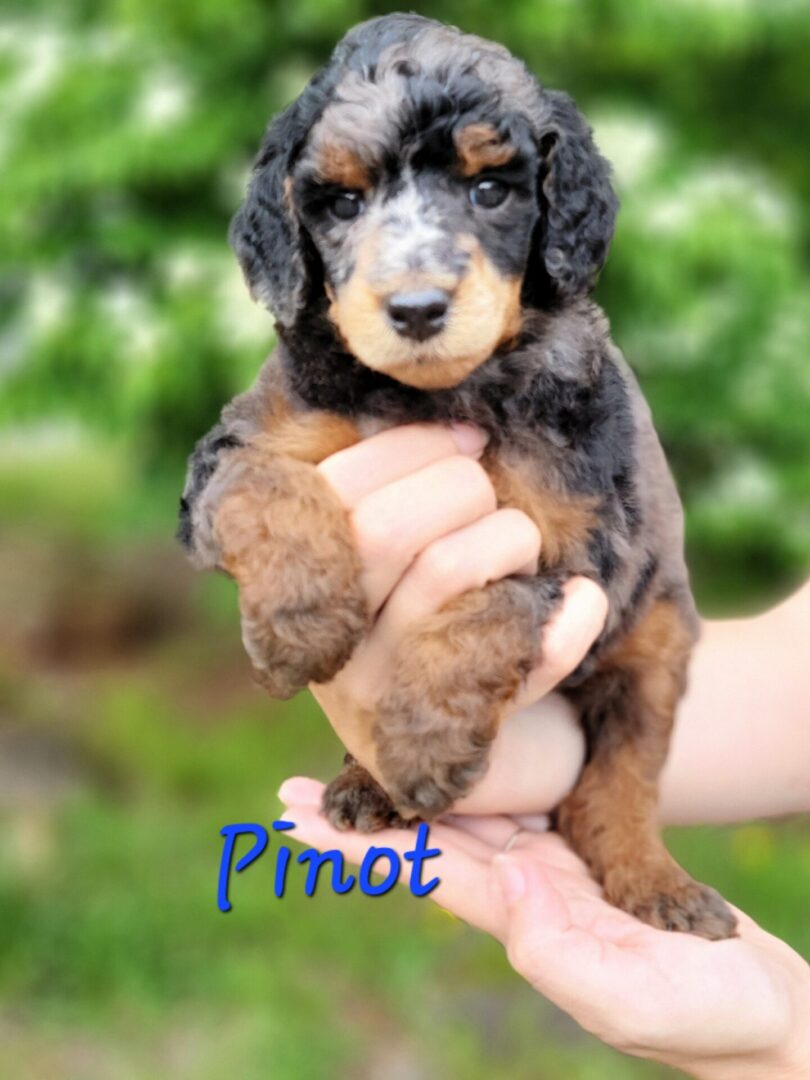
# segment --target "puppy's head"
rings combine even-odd
[[[397,15],[374,20],[353,29],[337,47],[330,63],[267,131],[246,200],[232,223],[231,236],[253,294],[273,311],[282,329],[325,309],[345,347],[361,362],[409,385],[429,389],[456,385],[493,353],[518,337],[525,307],[558,304],[590,289],[607,253],[616,207],[607,165],[595,149],[588,126],[567,96],[542,90],[523,65],[501,47],[418,16]]]

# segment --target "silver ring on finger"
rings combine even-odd
[[[523,827],[517,827],[507,840],[502,850],[504,853],[509,852],[516,842],[518,838],[525,830]]]

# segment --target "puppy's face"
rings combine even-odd
[[[326,309],[343,347],[364,364],[409,385],[428,389],[454,386],[518,334],[522,323],[521,296],[527,306],[561,305],[589,291],[606,256],[616,208],[607,165],[594,146],[586,123],[568,96],[544,89],[505,48],[416,15],[389,15],[357,26],[337,45],[330,62],[266,131],[245,202],[232,221],[230,237],[253,295],[269,307],[288,343],[305,341]]]
[[[322,115],[295,170],[288,194],[321,256],[331,318],[349,351],[361,362],[404,383],[426,389],[454,386],[500,347],[515,338],[521,328],[521,286],[539,210],[536,190],[537,156],[526,125],[498,123],[462,116],[445,101],[445,115],[420,114],[418,95],[413,97],[408,74],[381,83],[350,83]],[[378,124],[377,139],[368,137],[368,122]],[[386,101],[397,103],[392,115],[386,113]]]

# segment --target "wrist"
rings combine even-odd
[[[705,1059],[679,1066],[689,1075],[699,1080],[778,1080],[810,1080],[810,972],[808,979],[787,1021],[785,1030],[770,1045],[754,1053],[746,1053],[741,1056],[732,1055],[727,1057]]]

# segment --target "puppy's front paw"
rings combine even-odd
[[[342,831],[353,828],[366,833],[388,828],[406,828],[409,824],[396,810],[387,794],[367,771],[349,756],[343,770],[325,789],[322,804],[324,814],[333,826]]]
[[[374,736],[383,781],[397,809],[406,816],[435,817],[464,795],[487,770],[489,748],[505,708],[532,666],[539,619],[534,587],[510,578],[459,597],[418,627],[401,646],[391,688],[378,707]]]
[[[274,697],[287,698],[311,682],[327,682],[344,666],[368,625],[369,618],[360,580],[360,566],[346,512],[330,488],[313,467],[294,461],[270,462],[267,473],[253,479],[225,498],[215,518],[215,534],[221,550],[223,566],[239,583],[243,641],[258,680]]]
[[[392,800],[402,813],[409,817],[417,816],[430,820],[444,812],[458,799],[467,793],[486,770],[488,746],[473,748],[465,761],[454,762],[449,764],[442,760],[442,754],[432,761],[424,760],[395,767],[396,780],[390,785]]]

